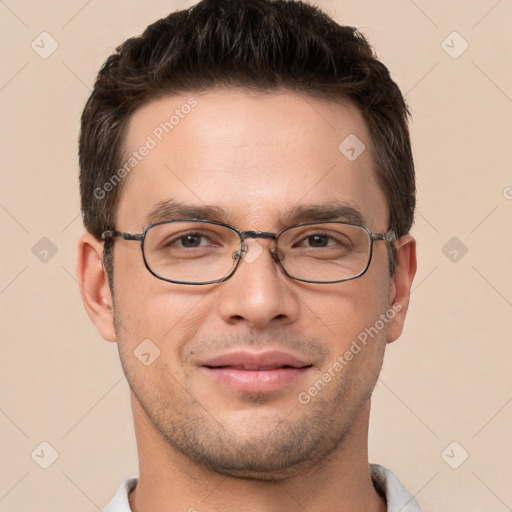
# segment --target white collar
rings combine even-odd
[[[387,512],[422,512],[418,504],[414,498],[403,486],[396,476],[389,470],[377,464],[370,464],[370,472],[375,488],[385,496],[387,501]],[[119,487],[114,497],[110,502],[103,510],[103,512],[131,512],[129,504],[128,496],[130,492],[137,484],[139,478],[132,478],[123,482]]]

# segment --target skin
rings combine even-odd
[[[409,235],[398,240],[397,271],[389,277],[386,242],[375,242],[371,266],[361,278],[337,284],[306,284],[287,278],[270,256],[271,240],[250,241],[249,250],[262,251],[250,263],[242,261],[236,273],[224,283],[202,286],[175,285],[155,278],[144,267],[138,243],[116,239],[114,255],[114,304],[101,263],[102,243],[87,233],[79,241],[78,274],[85,308],[104,340],[118,343],[121,361],[130,387],[140,466],[139,484],[129,497],[133,512],[228,510],[263,512],[301,509],[317,511],[386,511],[385,501],[373,488],[368,468],[367,444],[371,394],[381,367],[386,345],[398,338],[402,330],[416,267],[415,240]],[[222,210],[222,220],[242,230],[277,231],[286,225],[285,215],[298,206],[325,205],[336,201],[360,210],[365,224],[376,234],[388,230],[388,210],[384,196],[375,179],[370,151],[366,150],[352,163],[338,151],[339,143],[353,133],[370,149],[371,141],[359,110],[350,104],[329,103],[291,93],[251,93],[241,90],[217,90],[194,96],[199,104],[132,171],[123,187],[117,212],[117,230],[139,234],[148,223],[146,216],[159,202],[172,199],[195,207],[212,206]],[[233,349],[286,351],[312,364],[310,371],[273,393],[246,393],[227,388],[205,375],[200,365],[208,358]],[[402,309],[306,406],[296,398],[324,374],[338,356],[346,352],[357,337],[393,305]],[[190,98],[186,95],[163,97],[137,110],[130,121],[125,142],[130,151],[137,149],[156,126]],[[147,367],[132,354],[147,337],[159,348],[160,356]]]

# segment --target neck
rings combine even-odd
[[[345,511],[386,512],[385,500],[374,489],[369,472],[367,442],[370,401],[362,408],[342,442],[327,458],[291,477],[278,481],[265,481],[227,476],[197,465],[167,444],[156,431],[136,399],[132,396],[139,461],[139,482],[129,497],[132,512],[164,512],[178,511],[201,512],[219,512],[227,510],[243,510],[249,512],[274,512],[299,509],[321,512]]]

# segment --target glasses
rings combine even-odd
[[[303,223],[285,228],[276,233],[256,231],[240,231],[234,227],[220,222],[193,219],[189,220],[169,220],[150,224],[139,235],[111,230],[102,233],[102,239],[120,238],[130,241],[139,241],[145,265],[149,272],[159,279],[178,284],[201,285],[223,282],[232,276],[243,259],[250,264],[259,254],[249,252],[247,240],[260,238],[273,240],[273,247],[270,251],[274,260],[291,279],[311,283],[337,283],[358,278],[366,272],[371,262],[374,241],[394,242],[395,236],[391,230],[384,234],[375,234],[365,226],[349,222]],[[257,249],[262,252],[261,247],[253,247]]]

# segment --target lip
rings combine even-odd
[[[269,351],[261,353],[253,353],[244,351],[219,355],[206,361],[201,365],[205,372],[212,378],[223,385],[241,392],[252,393],[268,393],[279,390],[302,376],[311,368],[312,364],[302,360],[288,353],[280,351]]]

